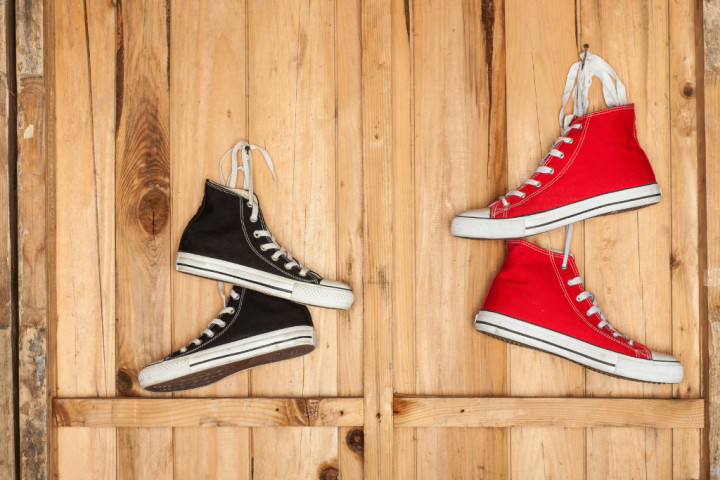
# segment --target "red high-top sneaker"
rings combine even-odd
[[[651,166],[636,137],[634,105],[627,105],[624,87],[610,66],[599,57],[588,53],[587,63],[583,69],[575,63],[569,74],[564,97],[565,104],[572,89],[575,73],[579,68],[578,81],[581,88],[576,89],[575,114],[563,118],[564,104],[560,114],[560,121],[563,134],[554,142],[553,147],[531,177],[518,188],[501,197],[487,208],[463,212],[452,220],[451,231],[454,236],[473,238],[517,238],[540,233],[591,217],[639,208],[660,202],[661,194]],[[587,92],[594,74],[602,80],[606,104],[611,108],[586,114]],[[615,85],[609,77],[617,79]]]
[[[482,308],[475,318],[475,326],[477,330],[505,341],[552,353],[601,372],[636,380],[660,383],[679,383],[683,377],[683,368],[679,361],[670,355],[653,352],[619,332],[609,323],[598,306],[594,296],[585,290],[572,256],[564,257],[567,264],[563,269],[563,253],[543,249],[523,240],[509,240],[507,244],[508,256],[493,281]]]

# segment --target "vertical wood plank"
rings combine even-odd
[[[246,137],[246,6],[244,2],[221,2],[201,3],[181,0],[173,2],[171,11],[170,84],[172,190],[171,247],[174,254],[185,227],[203,200],[205,178],[218,182],[218,162],[225,150],[235,141]],[[249,428],[187,429],[175,429],[174,440],[175,478],[250,478]],[[199,334],[223,306],[215,282],[173,271],[173,297],[172,350],[182,347]],[[240,373],[210,386],[176,394],[176,396],[246,396],[248,391],[248,373]]]
[[[93,2],[87,5],[76,2],[58,2],[53,8],[51,21],[54,29],[52,64],[67,68],[55,68],[53,106],[54,167],[55,223],[55,293],[56,323],[55,327],[57,386],[57,394],[69,396],[110,396],[115,394],[115,112],[115,7],[109,2]],[[115,428],[64,430],[58,433],[58,474],[60,478],[115,478],[116,458]]]
[[[707,359],[708,389],[705,394],[708,400],[709,477],[714,480],[720,479],[720,189],[711,187],[720,184],[720,0],[703,1],[704,41],[704,102],[705,140],[706,224],[707,228],[706,245],[707,253],[705,282],[708,296],[707,303],[708,318],[707,335],[708,355]]]
[[[364,317],[364,357],[363,362],[364,386],[365,476],[369,478],[392,478],[392,460],[393,444],[392,411],[393,382],[392,373],[392,351],[394,275],[392,252],[393,232],[388,226],[393,224],[392,119],[392,27],[390,11],[392,4],[390,0],[370,0],[362,3],[362,117],[363,143],[363,178],[368,180],[363,183],[363,198],[365,242],[363,251]]]
[[[416,312],[416,386],[418,394],[467,395],[502,395],[506,388],[506,345],[473,331],[472,319],[480,306],[493,274],[502,257],[502,242],[474,241],[452,237],[449,232],[450,220],[460,211],[485,205],[504,191],[506,174],[505,125],[504,2],[416,2],[413,9],[414,137],[414,185]],[[434,475],[453,477],[469,471],[470,465],[452,463],[455,455],[480,464],[486,476],[507,476],[507,430],[477,429],[444,430],[417,432],[417,476]],[[431,461],[427,454],[444,444],[457,446],[457,451],[448,446]],[[494,455],[482,453],[490,447]]]
[[[171,347],[171,278],[169,124],[169,89],[168,24],[169,4],[158,2],[118,2],[118,40],[116,96],[118,100],[116,150],[116,190],[117,340],[118,396],[144,395],[137,381],[137,374],[143,366],[167,354]],[[172,429],[157,429],[118,429],[118,478],[172,478]]]
[[[571,0],[546,0],[531,4],[513,0],[507,2],[506,12],[507,46],[507,103],[508,155],[508,190],[515,188],[531,175],[560,132],[556,117],[561,104],[562,89],[569,65],[576,60],[575,3]],[[510,434],[511,478],[539,478],[543,475],[561,478],[582,478],[584,474],[585,443],[583,429],[545,428],[512,428]],[[554,356],[517,346],[509,346],[508,351],[510,394],[521,396],[583,396],[584,371],[582,367]],[[528,240],[545,248],[562,249],[564,238],[563,229],[557,230],[534,236]],[[584,225],[580,223],[575,226],[571,250],[582,273],[584,250],[583,252]],[[545,28],[552,23],[553,29]],[[567,462],[568,457],[576,459]]]
[[[358,206],[362,204],[363,192],[361,106],[361,14],[359,1],[335,2],[336,128],[337,200],[337,274],[352,286],[355,297],[354,306],[347,312],[337,312],[337,337],[338,351],[337,382],[339,396],[361,396],[363,392],[363,372],[361,367],[363,355],[363,213]],[[363,479],[363,454],[364,442],[361,427],[347,427],[338,429],[338,470],[343,479]]]
[[[413,190],[414,186],[412,97],[413,91],[412,67],[413,17],[414,2],[406,2],[402,0],[392,0],[391,5],[391,40],[392,156],[393,236],[392,248],[394,292],[393,311],[393,349],[392,356],[394,393],[414,393],[416,384],[415,367],[415,267],[414,261],[415,251],[413,208]],[[401,429],[393,432],[393,478],[415,478],[415,429]]]
[[[698,398],[701,394],[700,333],[700,234],[699,203],[702,192],[698,187],[700,180],[698,158],[696,44],[696,14],[697,2],[690,0],[670,0],[669,5],[669,45],[670,73],[669,92],[671,121],[670,146],[672,169],[671,197],[672,211],[671,257],[672,267],[671,279],[672,283],[673,353],[683,364],[685,375],[682,383],[673,387],[673,396],[681,398]],[[673,434],[673,478],[700,478],[701,439],[698,431],[676,430]]]
[[[0,257],[7,259],[0,265],[0,411],[6,412],[0,420],[0,478],[15,478],[16,471],[15,450],[16,443],[15,426],[17,415],[15,408],[15,374],[14,360],[16,349],[15,337],[16,325],[16,299],[13,283],[16,262],[13,251],[15,216],[14,210],[15,200],[15,152],[11,132],[11,117],[14,113],[11,108],[10,91],[15,89],[9,84],[14,78],[14,72],[10,72],[9,45],[13,43],[9,31],[12,4],[8,3],[0,7],[0,199],[2,207],[0,211]]]
[[[292,2],[276,0],[250,5],[248,9],[248,123],[249,141],[267,149],[272,156],[278,180],[276,184],[261,159],[256,165],[253,181],[267,225],[281,244],[306,266],[326,278],[338,278],[338,252],[337,157],[337,112],[335,30],[335,8],[332,2]],[[338,395],[338,311],[309,306],[317,335],[317,347],[310,355],[254,369],[250,374],[252,394],[264,396]],[[337,469],[338,431],[319,433],[312,429],[302,429],[291,434],[267,429],[252,429],[252,454],[255,461],[255,475],[264,476],[302,462],[304,471],[316,475],[320,460],[334,459],[333,468]],[[275,448],[279,445],[292,455],[284,456],[284,465],[277,465]]]
[[[621,9],[616,2],[580,2],[580,43],[589,43],[592,51],[601,55],[612,65],[626,86],[629,102],[635,103],[636,121],[639,141],[649,158],[659,184],[666,196],[660,204],[633,212],[594,219],[586,221],[585,258],[587,288],[597,294],[603,310],[616,328],[655,351],[672,352],[673,334],[670,277],[670,233],[673,228],[671,212],[670,118],[669,103],[657,100],[668,98],[668,2],[628,3]],[[672,469],[669,453],[672,449],[672,436],[669,432],[656,430],[592,429],[588,432],[588,477],[599,478],[608,471],[598,466],[624,460],[629,471],[640,471],[662,478],[670,478]],[[657,397],[669,397],[673,393],[670,386],[627,381],[588,371],[585,391],[590,395],[615,395]],[[591,99],[590,111],[606,108],[597,81]],[[597,445],[605,443],[608,448],[591,453],[590,444]],[[637,443],[639,448],[626,448]]]
[[[18,392],[20,435],[19,441],[20,457],[20,478],[47,478],[47,387],[46,383],[47,349],[47,282],[46,243],[47,221],[46,204],[48,195],[45,141],[45,123],[46,107],[43,47],[44,33],[43,3],[31,0],[19,0],[15,3],[16,13],[16,38],[17,132],[18,146],[17,167],[18,213],[18,348]]]

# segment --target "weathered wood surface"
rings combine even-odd
[[[595,427],[700,428],[704,425],[704,403],[703,399],[687,400],[659,399],[569,398],[542,398],[524,397],[487,398],[469,397],[464,398],[438,397],[396,397],[394,401],[394,422],[396,427],[470,427],[477,426],[500,427],[558,427],[566,428]]]
[[[14,90],[15,76],[8,54],[8,40],[13,43],[9,36],[9,21],[12,5],[7,2],[0,7],[0,206],[0,258],[5,259],[0,265],[0,411],[4,412],[0,421],[0,478],[14,478],[16,471],[16,435],[15,424],[17,417],[15,406],[15,368],[14,361],[16,349],[15,334],[17,326],[15,289],[13,284],[16,265],[13,248],[15,223],[15,177],[14,130],[12,124],[14,112],[10,104],[14,98],[10,92]]]
[[[706,223],[707,230],[706,243],[707,252],[705,282],[707,289],[707,313],[708,317],[707,336],[707,348],[708,388],[706,392],[708,400],[708,430],[709,450],[708,455],[709,477],[714,480],[720,479],[720,188],[716,188],[720,183],[720,0],[704,0],[703,5],[704,37],[704,122],[705,132],[704,145],[705,149]]]
[[[50,156],[53,163],[55,213],[54,278],[55,315],[54,319],[56,394],[80,396],[114,396],[116,375],[115,254],[115,106],[116,9],[110,2],[54,2],[48,20],[49,32],[46,55],[52,70],[52,149]],[[56,470],[59,478],[115,478],[117,457],[116,428],[60,430],[56,432]]]
[[[30,479],[47,478],[48,444],[47,424],[48,412],[47,392],[48,312],[47,269],[46,261],[48,182],[45,141],[46,102],[44,60],[43,3],[35,0],[17,0],[15,4],[16,29],[15,42],[17,102],[17,180],[18,210],[17,214],[18,272],[18,324],[17,339],[18,361],[18,403],[20,431],[19,445],[20,455],[20,477]]]
[[[203,398],[149,399],[142,398],[86,399],[58,398],[54,400],[53,420],[57,426],[74,427],[95,427],[104,426],[127,427],[240,427],[315,426],[354,426],[362,424],[362,398],[304,398],[292,399],[270,398]]]

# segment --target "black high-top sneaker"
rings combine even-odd
[[[139,383],[145,390],[159,392],[186,390],[208,385],[243,370],[304,355],[313,351],[316,345],[316,336],[310,314],[306,307],[286,300],[275,298],[234,285],[226,303],[216,319],[212,320],[206,329],[186,346],[172,353],[165,358],[142,369],[139,375]]]
[[[220,175],[222,183],[222,162],[232,152],[232,172],[225,186],[207,180],[204,200],[197,213],[191,220],[182,235],[176,260],[176,270],[186,273],[235,284],[267,294],[305,304],[340,309],[349,309],[354,299],[353,293],[346,284],[324,278],[305,267],[278,243],[265,223],[257,196],[253,193],[252,180],[252,149],[260,150],[274,176],[273,165],[267,152],[262,148],[240,141],[236,146],[225,154],[220,163]],[[235,188],[237,170],[244,172],[244,189]],[[237,164],[237,151],[242,153],[242,167]]]

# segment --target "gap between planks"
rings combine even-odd
[[[491,397],[394,397],[394,427],[553,427],[572,428],[597,427],[698,428],[702,428],[705,420],[704,399],[664,399]],[[316,427],[359,426],[363,424],[363,398],[359,397],[341,398],[56,398],[53,403],[54,426],[67,427],[210,427],[224,426],[247,427],[286,427],[307,426]]]

